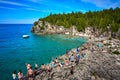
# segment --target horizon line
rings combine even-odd
[[[32,23],[0,23],[1,24],[34,24]]]

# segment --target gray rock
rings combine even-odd
[[[80,60],[78,65],[75,65],[74,67],[74,71],[73,69],[74,74],[71,74],[70,72],[71,66],[63,67],[60,69],[62,71],[58,72],[57,73],[57,68],[54,68],[52,72],[49,73],[51,74],[45,73],[46,72],[40,74],[37,76],[36,76],[35,80],[41,80],[39,79],[44,80],[120,80],[120,55],[110,54],[109,52],[103,53],[99,50],[99,49],[93,52],[85,50],[84,53],[86,53],[85,58]],[[103,49],[105,48],[106,50],[106,46],[104,46]],[[94,46],[95,48],[95,45]]]

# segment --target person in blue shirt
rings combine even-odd
[[[80,52],[79,51],[78,47],[79,48],[78,46],[76,49],[76,53]]]
[[[77,57],[79,61],[80,59],[80,54],[77,54]]]

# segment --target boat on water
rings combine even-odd
[[[25,38],[29,38],[29,35],[24,35],[21,37]]]

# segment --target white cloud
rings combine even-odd
[[[118,4],[118,2],[112,2],[112,0],[81,0],[84,2],[91,3],[97,6],[97,7],[104,8],[108,8],[116,6],[120,6]]]
[[[22,9],[33,11],[37,11],[44,12],[47,13],[45,12],[55,11],[53,10],[43,10],[32,8],[28,7],[30,8],[24,8]]]
[[[29,7],[29,5],[19,3],[8,1],[6,1],[0,0],[0,3],[8,4],[12,5],[21,6]]]
[[[32,11],[40,11],[42,10],[31,8],[24,8],[24,9]]]
[[[46,2],[44,0],[27,0],[35,3]]]
[[[0,8],[5,9],[15,10],[15,8],[12,8],[0,6]]]

